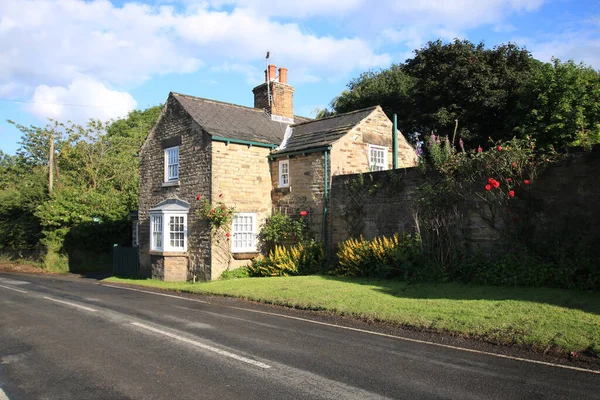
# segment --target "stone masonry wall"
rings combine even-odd
[[[271,179],[269,168],[268,156],[270,152],[269,148],[217,142],[212,143],[212,170],[213,174],[212,191],[212,199],[213,203],[223,202],[226,206],[234,206],[237,212],[257,213],[257,231],[271,213]],[[225,232],[219,232],[213,237],[211,262],[212,264],[211,279],[217,279],[224,270],[236,268],[249,263],[249,259],[256,254],[232,254],[230,239],[225,236]]]
[[[139,232],[140,272],[147,276],[156,275],[157,269],[165,267],[162,255],[150,255],[149,249],[150,231],[149,214],[148,210],[167,198],[178,198],[191,204],[188,216],[188,279],[195,275],[198,279],[210,280],[210,240],[205,222],[199,221],[195,215],[197,205],[195,200],[196,194],[210,195],[211,169],[211,139],[189,116],[174,98],[170,97],[157,124],[150,133],[140,152],[139,179]],[[179,181],[173,186],[164,185],[164,155],[163,140],[181,137],[179,153]]]
[[[379,106],[372,113],[332,146],[331,157],[333,175],[352,174],[370,171],[369,158],[369,144],[374,145],[388,147],[388,169],[393,169],[393,158],[392,133],[393,127],[392,123]],[[398,132],[398,155],[399,167],[403,168],[415,166],[417,162],[416,154],[414,150],[400,132]]]
[[[299,215],[300,210],[305,210],[309,212],[307,219],[309,227],[318,240],[322,240],[322,226],[324,183],[324,155],[321,151],[304,155],[292,156],[289,161],[290,184],[288,188],[279,188],[279,161],[289,159],[286,157],[280,157],[270,162],[272,189],[271,195],[273,210],[295,217]]]
[[[361,235],[367,239],[403,231],[414,232],[414,220],[410,204],[412,200],[413,192],[420,180],[418,171],[414,168],[392,170],[372,172],[364,174],[341,175],[333,177],[331,186],[329,226],[330,238],[329,243],[330,251],[334,253],[337,248],[337,244],[351,237],[357,237]]]
[[[525,217],[532,219],[534,229],[529,239],[531,245],[538,249],[552,251],[559,248],[576,252],[592,259],[600,257],[600,223],[600,144],[590,152],[571,153],[563,162],[552,166],[531,182],[529,199],[524,200],[530,203],[531,215]],[[411,208],[415,190],[422,180],[416,168],[402,169],[349,175],[333,176],[330,197],[330,231],[329,249],[334,255],[338,242],[361,235],[368,239],[401,231],[414,232],[414,220]],[[474,251],[489,253],[495,249],[502,250],[500,235],[484,221],[473,203],[467,205],[468,209],[461,208],[468,216],[464,224],[467,248]],[[362,179],[363,185],[354,185],[355,189],[349,189],[349,182]]]

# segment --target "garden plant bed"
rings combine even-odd
[[[176,283],[151,280],[140,280],[109,278],[103,282],[129,284],[173,291],[235,297],[265,303],[306,310],[325,311],[331,314],[422,331],[445,333],[457,337],[481,340],[489,343],[505,345],[531,350],[539,353],[560,355],[571,358],[588,359],[596,364],[600,357],[600,297],[597,292],[589,292],[542,288],[498,287],[466,285],[454,283],[409,285],[404,282],[318,276],[251,278],[235,279],[202,283]]]

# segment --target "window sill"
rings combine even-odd
[[[274,190],[276,193],[287,194],[291,192],[291,186],[286,186],[288,187],[280,187],[274,188]]]
[[[260,254],[258,251],[249,251],[245,252],[233,252],[232,255],[235,260],[250,260],[256,257]]]
[[[171,251],[151,250],[149,252],[150,255],[156,255],[166,257],[187,257],[188,255],[187,251],[177,252]]]
[[[178,180],[176,181],[171,181],[163,182],[161,185],[161,187],[165,188],[166,187],[179,187],[180,185],[180,181]]]

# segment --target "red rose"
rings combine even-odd
[[[526,180],[528,179],[524,180],[524,184],[527,185],[531,184],[530,183],[530,180]]]
[[[301,212],[300,210],[300,215],[301,217],[305,217],[308,213],[306,210],[302,210]]]
[[[508,183],[512,182],[512,178],[508,178],[506,179]]]
[[[498,181],[494,180],[492,184],[492,185],[494,188],[498,188],[500,185],[500,183]]]
[[[492,187],[490,184],[486,184],[488,185],[485,185],[485,189],[486,191],[490,191]]]
[[[508,190],[508,196],[510,197],[514,197],[515,193],[514,190],[510,190],[509,192]]]
[[[514,168],[518,167],[517,166],[517,163],[515,162],[514,162],[510,165]]]
[[[478,153],[482,152],[483,150],[480,145],[477,150]]]
[[[215,213],[215,209],[213,209],[212,208],[211,213]]]
[[[200,200],[202,196],[200,195],[202,194],[198,194],[196,197],[196,200]]]
[[[230,233],[228,231],[225,235],[226,237],[230,237]]]
[[[502,147],[499,145],[496,147],[498,151],[502,151]]]

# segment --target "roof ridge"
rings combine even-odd
[[[296,124],[293,124],[292,127],[314,122],[327,120],[336,118],[353,114],[366,111],[367,110],[373,110],[380,106],[378,105],[374,106],[368,107],[361,109],[352,111],[327,117],[316,119],[312,119],[312,120]]]
[[[199,100],[216,103],[245,109],[257,112],[264,112],[264,110],[262,109],[251,107],[241,105],[222,101],[206,98],[195,96],[180,93],[176,92],[171,92],[171,94],[191,99]]]
[[[246,106],[217,100],[190,95],[171,91],[171,94],[187,98],[205,101],[210,102],[236,107],[253,111],[258,112],[264,112],[264,109]],[[309,120],[301,123],[313,121],[312,119],[298,115],[293,116],[296,117]],[[279,121],[274,121],[277,122]]]

